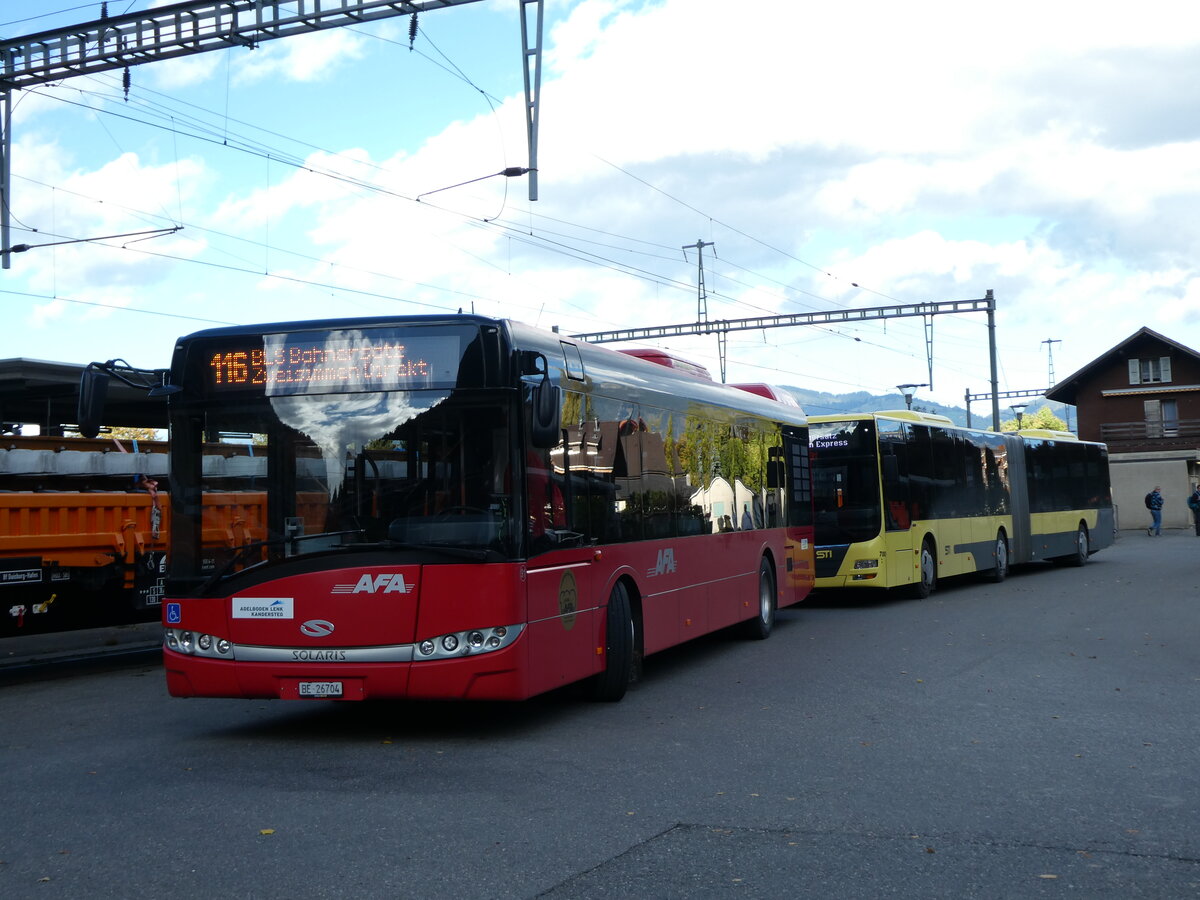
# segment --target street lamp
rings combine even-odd
[[[902,384],[897,386],[903,395],[905,400],[907,409],[911,410],[912,406],[913,394],[915,388],[928,387],[928,384]]]
[[[1029,404],[1014,404],[1010,406],[1016,416],[1017,424],[1017,430],[1021,430],[1023,419],[1023,414],[1028,405]]]

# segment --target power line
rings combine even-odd
[[[234,322],[198,317],[133,307],[122,306],[78,299],[57,295],[46,295],[0,288],[0,294],[23,297],[40,300],[47,300],[105,309],[115,312],[126,312],[159,317],[191,321],[207,324],[220,325],[233,325],[240,324]]]
[[[538,235],[522,235],[518,238],[515,229],[512,238],[523,240],[531,246],[560,253],[567,257],[590,261],[593,264],[603,265],[616,271],[642,278],[647,278],[658,284],[664,284],[670,287],[685,287],[682,283],[639,268],[622,263],[597,253],[582,253],[574,249],[568,250],[565,243],[546,240]],[[379,192],[401,199],[413,199],[402,194],[384,189],[377,185],[357,179],[318,169],[303,162],[283,159],[264,149],[253,149],[252,145],[232,148],[279,161],[319,176],[330,177],[363,190]],[[793,260],[831,277],[836,277],[821,267],[779,249],[732,226],[709,217],[711,221],[715,221],[723,227],[758,243]],[[699,209],[658,189],[644,180],[627,172],[619,167],[615,166],[618,170],[666,196],[696,213],[704,215]],[[732,305],[758,308],[746,301],[727,296],[719,292],[713,292],[712,296]],[[211,138],[193,134],[194,139],[216,142],[215,135]],[[166,129],[175,134],[179,133],[175,127]],[[111,115],[120,115],[109,110],[103,111]],[[198,119],[194,127],[200,130],[200,123]],[[622,252],[632,252],[627,247]],[[877,291],[873,291],[881,296],[887,296]],[[506,223],[500,227],[510,228]],[[131,121],[140,121],[131,116]],[[854,287],[859,288],[857,284],[850,282]],[[742,269],[748,273],[752,270]]]
[[[204,127],[200,130],[185,134],[193,139],[278,162],[284,165],[319,176],[324,177],[371,192],[411,201],[416,199],[373,183],[316,167],[297,157],[288,158],[288,155],[266,145],[245,141],[241,144],[230,144],[226,138],[218,138],[218,129]],[[621,263],[598,254],[586,254],[594,262],[598,261],[603,265],[660,283],[673,284],[683,289],[684,284],[651,272]],[[159,128],[178,134],[175,118],[168,118],[169,124],[158,124],[109,109],[99,109],[58,96],[52,95],[61,102],[70,105],[79,105],[93,112],[98,112],[124,119],[149,127]],[[513,237],[520,233],[521,239],[533,246],[547,246],[561,250],[567,246],[559,242],[546,242],[536,234],[530,234],[493,218],[488,224],[495,223],[513,232]],[[332,157],[341,157],[341,154],[257,126],[249,125],[256,130],[315,149]],[[712,219],[725,227],[766,247],[813,268],[819,268],[810,263],[776,248],[733,227]],[[613,167],[637,181],[665,195],[689,209],[703,215],[700,211],[686,203],[665,193],[639,177],[619,167]],[[768,311],[745,301],[729,297],[721,292],[713,292],[712,296],[736,307],[743,307]],[[186,105],[212,115],[216,114],[193,104]],[[829,305],[842,305],[811,295]],[[583,230],[593,230],[586,226],[566,223]],[[387,170],[372,164],[372,168],[382,172]],[[566,255],[582,258],[573,252]],[[750,269],[742,269],[760,277]],[[200,119],[193,119],[198,125]],[[622,236],[626,240],[636,240]],[[362,162],[354,159],[355,164]],[[445,207],[436,207],[447,211]],[[623,252],[630,252],[627,247]],[[81,95],[87,93],[80,90]]]

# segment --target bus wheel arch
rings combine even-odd
[[[1008,539],[1005,532],[1002,528],[998,530],[995,544],[993,550],[995,565],[983,573],[987,580],[997,584],[1004,581],[1009,571]]]
[[[644,641],[642,595],[635,581],[630,577],[625,577],[620,580],[625,585],[629,598],[633,632],[633,661],[630,675],[631,683],[636,683],[642,679],[644,652]]]
[[[774,560],[769,552],[764,552],[760,560],[756,584],[756,611],[753,617],[741,623],[741,632],[747,638],[753,640],[763,640],[769,637],[774,627],[778,605],[776,570]]]
[[[908,589],[909,596],[918,599],[925,599],[935,590],[937,581],[937,559],[936,546],[932,534],[926,534],[922,541],[918,557],[918,580],[911,584]]]
[[[1086,523],[1080,520],[1077,530],[1075,544],[1075,550],[1073,554],[1066,558],[1067,564],[1077,567],[1082,567],[1088,562],[1089,554],[1089,535]]]
[[[640,678],[643,648],[641,623],[640,596],[631,581],[622,577],[613,584],[605,611],[605,631],[604,646],[605,668],[593,677],[590,684],[591,699],[603,702],[615,702],[622,699],[629,685]]]

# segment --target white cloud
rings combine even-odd
[[[682,322],[696,317],[696,261],[680,249],[699,238],[716,244],[705,268],[712,317],[979,297],[994,288],[1003,378],[1014,389],[1045,378],[1046,338],[1057,338],[1058,370],[1072,371],[1145,324],[1200,349],[1200,92],[1200,25],[1187,3],[1102,4],[1016,2],[992,11],[956,2],[820,4],[754,0],[733,6],[710,0],[551,3],[540,121],[539,202],[525,202],[525,179],[483,178],[526,159],[524,98],[518,94],[480,116],[480,104],[451,106],[430,133],[404,134],[409,109],[437,102],[442,83],[398,78],[405,91],[379,88],[396,64],[356,28],[270,42],[257,50],[200,56],[209,71],[160,76],[211,81],[204,103],[219,108],[227,96],[211,60],[227,66],[238,118],[315,145],[353,149],[310,155],[304,166],[336,178],[223,152],[183,166],[151,165],[141,149],[84,171],[71,157],[87,155],[65,132],[29,145],[45,183],[108,199],[104,208],[20,188],[15,207],[73,227],[130,227],[122,204],[158,215],[182,208],[186,221],[242,236],[246,244],[212,235],[177,252],[257,271],[236,302],[222,284],[207,293],[215,314],[245,321],[268,316],[471,308],[580,331]],[[730,378],[886,388],[898,379],[924,381],[926,329],[920,318],[826,329],[746,334],[731,340]],[[35,269],[31,285],[157,284],[173,275],[197,299],[218,276],[178,263],[96,263],[113,255],[82,250]],[[985,321],[979,317],[939,317],[933,324],[936,382],[950,403],[987,386]],[[319,121],[283,117],[335,74],[354,129],[326,135]],[[718,371],[712,337],[671,341]],[[517,23],[489,38],[480,52],[515,55]],[[31,122],[48,120],[46,105],[26,111]],[[260,280],[266,270],[298,281]]]

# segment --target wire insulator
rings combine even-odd
[[[418,15],[414,12],[410,17],[409,31],[410,51],[413,49],[413,45],[418,32]]]
[[[131,84],[131,75],[129,67],[127,65],[124,70],[122,80],[124,92],[124,99],[128,103]]]

